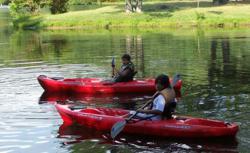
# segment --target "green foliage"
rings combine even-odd
[[[28,16],[21,16],[13,20],[13,26],[17,29],[27,29],[32,30],[36,29],[40,27],[40,24],[42,20],[41,17],[35,16],[36,17]]]
[[[64,13],[68,11],[68,0],[52,0],[50,4],[50,10],[52,14],[57,14]]]
[[[38,13],[42,7],[44,7],[47,3],[47,1],[45,0],[13,0],[10,5],[11,15],[15,17],[24,16],[26,16],[38,14]]]
[[[9,0],[0,0],[0,4],[7,5],[12,1]]]
[[[226,4],[230,1],[228,0],[213,0],[213,3],[215,4],[224,5],[222,4]]]
[[[197,21],[204,20],[205,18],[205,14],[204,13],[196,12],[195,11]]]
[[[41,8],[42,8],[48,5],[50,6],[51,13],[54,14],[63,13],[67,12],[68,8],[68,0],[13,0],[10,5],[11,15],[15,18],[16,18],[35,15],[39,14]]]

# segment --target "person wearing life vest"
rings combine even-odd
[[[121,70],[118,70],[114,67],[113,67],[115,72],[115,76],[113,78],[113,82],[125,82],[132,81],[135,74],[136,73],[134,69],[134,65],[131,61],[131,58],[129,54],[124,54],[121,59],[122,59],[122,65],[120,69]]]
[[[139,109],[138,111],[139,113],[135,116],[138,118],[147,118],[152,120],[171,119],[176,107],[175,94],[175,92],[170,83],[169,78],[167,75],[161,74],[155,80],[155,86],[157,90],[159,93],[154,99],[150,106],[144,109]],[[131,111],[130,114],[134,114],[135,112],[136,111]]]

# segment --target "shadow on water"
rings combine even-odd
[[[123,134],[118,137],[115,141],[110,140],[108,134],[98,131],[84,127],[76,126],[68,126],[64,124],[59,127],[58,133],[58,138],[65,140],[62,146],[66,145],[66,146],[70,145],[70,150],[74,152],[95,151],[102,148],[104,149],[101,151],[107,151],[116,152],[128,150],[127,152],[139,152],[144,150],[148,150],[150,152],[191,152],[195,151],[200,152],[216,152],[220,153],[224,152],[237,153],[237,141],[233,138],[228,138],[206,139],[182,139],[170,138],[148,137],[136,135],[127,135]]]

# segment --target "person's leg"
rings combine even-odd
[[[136,114],[136,113],[136,111],[129,111],[129,113],[125,115],[122,116],[125,117],[129,117],[133,115],[135,115],[135,114],[137,115],[135,117],[143,118],[148,117],[153,115],[151,114],[139,113]]]
[[[139,113],[135,116],[141,119],[149,119],[154,116],[156,115],[152,114],[147,114],[143,113]]]
[[[137,119],[149,119],[155,116],[154,114],[138,113],[137,113],[134,118]],[[126,117],[128,117],[135,114],[137,112],[135,111],[130,111],[128,116]]]

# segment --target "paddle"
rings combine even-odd
[[[112,79],[115,75],[115,60],[113,56],[112,58],[112,63],[111,61],[112,71]]]
[[[111,131],[111,138],[113,139],[123,130],[125,126],[133,117],[137,115],[138,111],[140,109],[138,109],[135,114],[132,115],[128,118],[123,121],[118,122],[113,125]],[[151,103],[153,98],[148,101],[147,102],[147,103],[140,108],[141,109],[145,108],[147,106]],[[152,97],[155,97],[158,93],[157,91]]]
[[[120,121],[116,123],[112,126],[111,133],[111,138],[114,139],[121,131],[122,133],[122,131],[127,123],[135,116],[137,115],[139,109],[143,109],[151,103],[152,103],[152,99],[157,95],[158,95],[158,92],[156,92],[148,102],[136,111],[136,113],[132,115],[128,118],[123,121]],[[173,79],[171,83],[171,84],[173,88],[180,79],[180,75],[178,74],[176,74]]]
[[[174,75],[173,79],[171,83],[172,88],[173,87],[177,84],[181,77],[180,78],[180,74],[175,74],[175,77]]]

